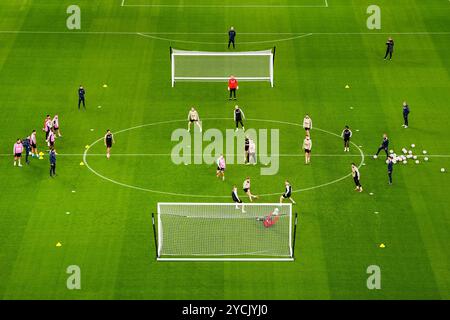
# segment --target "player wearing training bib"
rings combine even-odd
[[[16,166],[18,161],[18,166],[21,167],[22,167],[21,162],[21,158],[23,150],[23,146],[21,140],[22,139],[17,139],[17,140],[13,147],[14,162],[14,166]]]
[[[45,120],[44,121],[44,125],[43,130],[45,133],[45,139],[47,140],[51,130],[52,126],[52,121],[50,117],[50,115],[47,115]]]
[[[293,204],[297,204],[291,196],[292,192],[292,187],[287,179],[285,182],[285,191],[280,198],[280,203],[283,203],[284,198],[285,199],[289,199]]]
[[[53,148],[54,148],[54,144],[56,139],[55,133],[54,133],[53,129],[51,129],[46,140],[50,149]]]
[[[200,132],[202,132],[202,128],[201,128],[199,115],[197,111],[192,107],[188,114],[188,132],[190,132],[191,123],[195,123],[199,128]]]
[[[112,147],[113,143],[115,143],[113,135],[109,129],[108,129],[105,135],[104,139],[104,143],[106,147],[106,150],[107,154],[106,155],[108,160],[110,157],[110,151]]]
[[[221,175],[223,182],[225,179],[225,174],[226,164],[225,159],[223,155],[219,155],[221,156],[216,160],[217,166],[216,176],[218,179]]]

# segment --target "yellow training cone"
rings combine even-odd
[[[56,247],[61,247],[62,245],[59,241],[56,245]]]
[[[80,162],[80,166],[84,166],[84,162]]]
[[[385,248],[386,247],[384,243],[382,243],[382,245],[381,243],[379,247],[381,248]]]
[[[44,159],[41,155],[39,158],[39,160],[43,160]]]
[[[86,145],[85,148],[87,149],[91,146],[88,145]]]
[[[348,85],[346,85],[345,88],[348,89],[351,87]]]

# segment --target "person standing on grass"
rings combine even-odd
[[[56,152],[54,148],[51,148],[49,153],[50,171],[50,177],[52,177],[56,176]]]
[[[249,155],[248,160],[250,161],[246,164],[251,164],[255,165],[257,164],[256,153],[256,146],[255,142],[251,139],[249,141],[249,152],[248,150]]]
[[[310,136],[310,131],[312,128],[312,119],[308,116],[310,115],[306,114],[303,121],[303,127],[305,130],[307,135]]]
[[[236,204],[236,209],[239,210],[239,204],[241,204],[242,212],[245,213],[244,206],[244,205],[241,199],[239,198],[238,193],[238,189],[235,185],[234,187],[233,185],[232,194],[231,194],[233,202]]]
[[[231,99],[237,100],[236,94],[237,90],[239,90],[238,80],[232,75],[231,75],[228,82],[229,100],[233,100]]]
[[[363,190],[362,186],[360,182],[360,173],[358,167],[354,164],[356,163],[352,163],[351,166],[353,180],[354,180],[356,187],[355,191],[362,192]]]
[[[233,49],[235,49],[235,44],[236,30],[235,32],[234,27],[231,27],[228,33],[229,37],[228,48],[229,50],[230,48],[231,43],[233,45]]]
[[[36,156],[37,158],[38,156],[37,143],[36,130],[33,130],[31,135],[30,136],[31,154],[32,157]]]
[[[384,150],[386,154],[386,157],[390,156],[389,155],[389,150],[388,152],[389,144],[389,140],[386,133],[385,135],[384,133],[382,143],[378,149],[376,154],[374,156],[375,160],[380,152],[380,151]]]
[[[58,115],[55,115],[52,121],[53,128],[56,135],[57,133],[58,137],[62,137],[59,127],[59,119]]]
[[[18,161],[18,166],[21,167],[22,167],[21,163],[21,159],[23,150],[23,145],[21,139],[18,138],[16,142],[13,147],[14,161],[14,166],[16,166]]]
[[[51,130],[52,126],[52,121],[50,115],[47,115],[44,121],[44,125],[43,130],[45,133],[45,139],[47,140]]]
[[[389,156],[388,159],[388,163],[387,165],[388,169],[389,185],[392,185],[392,175],[394,163],[393,161],[393,157],[391,156]]]
[[[30,161],[29,162],[29,157],[31,149],[31,147],[30,136],[29,136],[22,140],[22,142],[25,152],[25,156],[26,164],[29,165]]]
[[[190,132],[191,123],[195,123],[199,128],[200,132],[202,132],[202,128],[200,124],[200,120],[199,115],[197,111],[194,107],[192,107],[188,114],[188,132]]]
[[[253,199],[258,199],[258,196],[252,194],[250,189],[251,185],[250,177],[248,177],[244,180],[243,185],[243,189],[244,193],[248,195],[250,202],[253,202]]]
[[[245,157],[245,164],[249,164],[249,152],[250,140],[248,136],[246,134],[244,143]]]
[[[403,103],[403,114],[404,124],[402,125],[405,129],[408,128],[409,124],[409,115],[410,111],[409,106],[406,101],[404,102]]]
[[[83,105],[84,109],[86,109],[85,102],[85,96],[86,92],[83,86],[81,85],[80,84],[78,91],[78,95],[79,99],[78,104],[78,108],[80,111],[81,102]]]
[[[389,60],[392,60],[392,57],[394,49],[394,42],[392,38],[390,36],[386,43],[386,53],[384,59],[385,60],[387,60],[388,55],[389,56]]]
[[[291,196],[292,192],[292,187],[287,179],[285,182],[285,192],[281,195],[280,199],[280,203],[283,203],[284,198],[285,199],[289,199],[293,204],[297,204]]]
[[[309,136],[310,135],[307,135],[304,140],[303,144],[303,148],[305,153],[305,164],[310,164],[311,154],[312,145],[312,141]]]
[[[106,153],[107,159],[110,159],[110,153],[113,143],[115,143],[113,135],[109,129],[108,129],[104,137],[104,143],[106,147]]]
[[[345,126],[345,128],[342,133],[341,136],[343,137],[344,143],[344,152],[349,152],[350,140],[352,136],[352,132],[349,127],[350,126]]]
[[[50,149],[54,148],[54,145],[56,138],[55,134],[53,129],[51,129],[48,136],[47,140],[46,140],[48,144],[48,146]]]
[[[242,110],[238,105],[235,106],[234,115],[234,119],[236,126],[236,132],[238,131],[239,125],[239,123],[244,131],[245,131],[245,127],[244,126],[243,121],[245,118],[244,112]]]
[[[220,178],[221,175],[222,177],[223,182],[225,179],[225,174],[226,164],[224,156],[221,154],[219,158],[218,158],[216,162],[217,162],[217,166],[216,177],[219,178]]]

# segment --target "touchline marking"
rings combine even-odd
[[[173,154],[167,153],[112,153],[111,157],[169,157]],[[316,154],[312,153],[313,157],[338,157],[336,158],[345,157],[357,157],[361,154]],[[69,154],[57,153],[57,156],[68,157],[83,157],[85,153],[71,153]],[[429,158],[450,158],[450,155],[430,155],[416,155],[417,157],[422,158],[428,157]],[[272,156],[287,157],[299,157],[303,158],[305,154],[271,154]],[[90,153],[87,155],[90,157],[104,157],[107,155],[104,153],[100,153],[96,154]],[[227,157],[232,156],[240,156],[240,154],[223,154]],[[1,157],[14,156],[11,154],[0,154]],[[364,154],[365,157],[372,157],[374,154]],[[192,156],[203,156],[203,154],[192,154]]]
[[[329,8],[328,0],[324,0],[322,4],[298,5],[281,5],[259,4],[236,4],[226,5],[200,4],[196,5],[188,4],[136,4],[130,3],[132,4],[127,4],[125,0],[122,0],[121,7],[138,7],[161,8],[256,8],[254,9],[261,8]]]
[[[120,182],[107,177],[96,171],[90,166],[87,160],[89,150],[95,145],[105,138],[101,137],[88,145],[90,146],[84,151],[83,158],[85,165],[90,171],[99,177],[109,182],[128,188],[141,191],[167,195],[196,198],[216,198],[218,199],[229,198],[229,196],[218,196],[206,195],[190,194],[166,192],[162,191],[149,189],[131,185]],[[185,123],[187,120],[171,120],[167,121],[164,121],[153,123],[136,126],[120,130],[115,132],[116,136],[121,133],[145,127],[174,123]],[[350,173],[342,177],[329,182],[325,183],[319,185],[292,191],[294,193],[313,190],[339,182],[351,176],[351,173]],[[300,127],[303,128],[300,124],[283,121],[260,119],[248,119],[248,121],[263,122],[276,123]],[[350,143],[360,151],[361,161],[358,168],[362,167],[365,160],[365,156],[361,148],[353,142]],[[341,136],[335,133],[315,127],[313,130],[321,131],[341,139]],[[278,192],[277,193],[263,194],[259,195],[260,197],[277,196],[282,193]],[[230,118],[207,118],[203,120],[233,120]]]

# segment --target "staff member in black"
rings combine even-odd
[[[54,149],[55,148],[51,148],[50,152],[49,152],[50,170],[50,177],[52,177],[56,176],[56,153]]]
[[[29,135],[28,137],[22,140],[22,144],[24,148],[26,156],[25,161],[26,159],[26,164],[28,164],[30,163],[29,159],[29,155],[31,150],[31,143]]]
[[[239,124],[241,124],[243,130],[245,131],[244,125],[243,123],[243,119],[245,119],[245,116],[243,111],[242,110],[237,104],[235,107],[234,114],[234,118],[236,125],[236,131],[238,131]]]
[[[80,106],[82,102],[84,108],[86,109],[85,102],[85,96],[86,92],[82,85],[81,84],[78,90],[78,95],[79,99],[78,104],[78,109],[80,109]]]
[[[409,106],[406,101],[404,102],[403,103],[403,114],[404,122],[403,126],[405,129],[408,128],[409,124],[409,115],[410,111]]]
[[[245,147],[244,145],[245,151],[245,164],[249,164],[249,151],[250,141],[248,136],[246,136],[245,139]]]
[[[345,126],[345,129],[343,131],[341,136],[343,137],[344,143],[344,152],[349,152],[350,139],[352,136],[352,132],[349,127],[350,126]]]
[[[386,45],[386,53],[384,59],[385,60],[386,60],[389,54],[389,60],[392,60],[392,58],[394,47],[394,42],[392,38],[391,37],[387,40]]]
[[[231,43],[233,45],[233,49],[235,49],[235,44],[236,30],[235,32],[234,27],[231,27],[228,33],[229,37],[228,48],[229,50],[230,48]]]
[[[377,157],[380,152],[380,151],[384,150],[386,154],[386,157],[389,157],[389,153],[388,149],[389,145],[389,140],[386,134],[384,134],[382,143],[378,149],[376,155],[375,154],[374,158],[378,158]]]
[[[390,156],[388,158],[388,166],[387,164],[388,169],[389,185],[392,185],[392,176],[394,161],[393,163],[393,158],[394,157]]]

